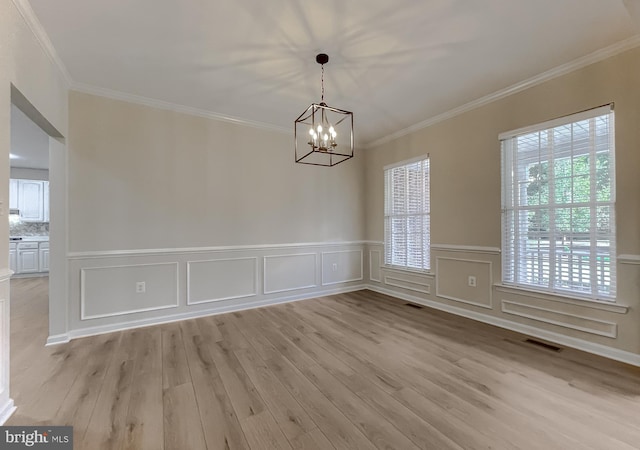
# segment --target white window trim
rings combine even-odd
[[[417,162],[430,159],[430,154],[425,154],[427,155],[424,155],[405,160],[398,162],[386,165],[383,167],[383,171],[390,169],[407,165]]]
[[[613,103],[609,104],[566,116],[554,119],[537,124],[532,125],[505,132],[499,134],[498,139],[501,141],[513,138],[525,134],[542,130],[556,127],[608,114],[614,110]]]

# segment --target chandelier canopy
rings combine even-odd
[[[328,54],[321,53],[316,56],[316,62],[321,65],[322,73],[321,82],[322,90],[321,103],[312,103],[295,121],[294,126],[295,148],[295,159],[296,163],[326,166],[333,166],[354,157],[353,120],[353,113],[348,111],[328,106],[324,100],[324,66],[329,60]]]

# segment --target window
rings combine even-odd
[[[606,106],[501,135],[503,165],[502,184],[503,188],[502,203],[503,283],[560,293],[574,294],[594,299],[611,300],[615,298],[616,280],[615,216],[614,115],[611,106]]]
[[[409,269],[426,270],[430,269],[430,210],[429,177],[429,157],[422,157],[384,168],[385,183],[385,264]]]

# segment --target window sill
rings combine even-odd
[[[435,273],[428,270],[423,270],[417,269],[407,268],[396,266],[387,265],[383,265],[379,268],[389,271],[393,271],[403,273],[407,273],[427,276],[434,277]]]
[[[618,304],[614,302],[602,301],[559,293],[550,292],[533,289],[520,286],[501,284],[497,283],[493,285],[496,290],[503,292],[507,292],[529,297],[539,298],[544,300],[567,304],[574,305],[586,308],[611,312],[619,314],[626,314],[630,306]]]

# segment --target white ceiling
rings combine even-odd
[[[633,36],[638,30],[632,16],[639,0],[315,0],[219,0],[215,1],[121,0],[29,0],[32,7],[77,87],[108,89],[289,130],[293,130],[293,120],[311,103],[320,101],[320,68],[315,62],[316,53],[327,52],[331,59],[326,68],[325,84],[327,104],[354,112],[357,142],[363,145]]]
[[[11,105],[11,129],[10,134],[11,138],[10,147],[10,153],[11,155],[10,166],[13,167],[39,169],[49,169],[49,136],[36,124],[14,105]]]

